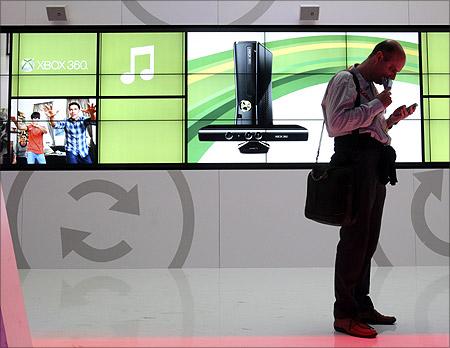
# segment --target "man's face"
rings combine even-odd
[[[75,120],[77,120],[79,115],[79,111],[80,111],[77,105],[70,105],[69,110],[69,117]]]
[[[376,66],[374,70],[374,74],[373,81],[378,84],[382,84],[384,78],[389,78],[387,79],[395,80],[396,74],[402,70],[405,64],[406,60],[405,56],[401,54],[395,54],[390,57],[385,57],[382,52],[377,52],[377,61]]]

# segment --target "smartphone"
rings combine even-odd
[[[383,78],[382,82],[383,84],[384,89],[391,89],[393,84],[393,80],[388,78]]]

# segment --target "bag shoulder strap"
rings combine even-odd
[[[346,69],[342,71],[347,71],[352,75],[353,81],[354,82],[357,93],[357,95],[354,103],[354,107],[357,107],[361,105],[361,96],[360,98],[361,91],[359,82],[358,78],[355,73],[352,69]],[[322,125],[322,128],[320,137],[319,144],[316,157],[316,162],[317,164],[318,160],[320,152],[321,142],[322,140],[325,123],[325,118]],[[355,129],[352,133],[357,133],[359,129]]]

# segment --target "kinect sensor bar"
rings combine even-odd
[[[234,125],[226,126],[222,125],[210,125],[200,129],[198,135],[200,141],[308,141],[308,132],[306,128],[298,125],[275,125],[268,127],[242,126]]]

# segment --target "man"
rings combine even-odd
[[[88,125],[96,120],[96,109],[94,104],[88,104],[87,109],[81,110],[80,105],[76,102],[72,102],[68,104],[69,117],[63,121],[55,122],[54,118],[56,114],[51,105],[45,105],[44,109],[50,121],[51,127],[59,129],[64,129],[66,138],[66,143],[65,147],[66,151],[66,162],[69,164],[93,164],[89,154],[89,148],[87,142],[87,137],[86,130]],[[81,112],[88,113],[90,117],[81,116]]]
[[[40,113],[36,111],[31,114],[31,118],[32,122],[27,125],[22,124],[18,124],[17,120],[13,117],[10,118],[16,125],[19,130],[26,130],[28,133],[28,142],[26,156],[28,164],[46,164],[46,160],[44,155],[43,134],[46,134],[48,132],[46,127],[39,124],[36,120],[40,120]]]
[[[335,152],[330,162],[337,164],[353,164],[355,168],[356,182],[355,202],[357,209],[355,223],[350,226],[343,226],[340,230],[340,240],[337,246],[335,266],[335,282],[334,327],[336,331],[363,338],[374,338],[378,332],[367,324],[379,324],[392,325],[396,321],[395,317],[383,315],[376,311],[369,295],[371,260],[378,244],[383,208],[386,193],[385,182],[380,176],[381,168],[386,168],[386,153],[396,152],[389,146],[391,139],[388,133],[390,128],[414,112],[416,103],[408,108],[404,105],[399,107],[386,119],[384,115],[386,108],[392,103],[390,88],[385,88],[379,95],[373,83],[382,84],[389,79],[394,80],[405,64],[406,58],[403,48],[396,40],[386,40],[376,45],[372,52],[363,63],[354,65],[347,71],[340,71],[329,83],[322,104],[325,122],[329,135],[335,138]],[[358,80],[360,88],[357,92],[352,72]],[[355,105],[358,95],[360,103]],[[393,166],[394,157],[390,164]]]
[[[27,164],[27,160],[26,156],[27,150],[28,140],[26,135],[25,134],[21,134],[18,141],[14,143],[14,150],[13,155],[12,164],[24,165]]]

